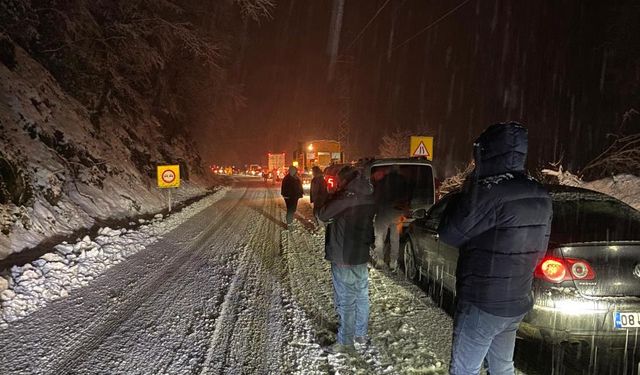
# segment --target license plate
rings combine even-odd
[[[614,319],[614,328],[640,328],[640,313],[631,313],[615,312]]]

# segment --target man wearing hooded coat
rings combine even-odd
[[[520,322],[533,305],[531,289],[534,269],[545,254],[549,239],[552,210],[551,198],[543,186],[525,173],[525,164],[527,149],[527,130],[518,123],[511,122],[492,125],[483,132],[474,144],[475,169],[466,182],[462,192],[446,207],[439,230],[440,240],[459,249],[459,254],[456,273],[456,289],[457,305],[455,315],[450,374],[478,374],[485,358],[492,375],[514,374],[513,355],[517,329]]]
[[[286,221],[289,226],[293,221],[294,215],[297,209],[298,200],[303,197],[303,188],[301,180],[297,175],[297,168],[294,166],[290,166],[289,171],[282,181],[281,190],[281,194],[285,201],[287,211],[286,214]]]

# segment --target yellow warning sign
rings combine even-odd
[[[429,160],[433,160],[433,137],[425,136],[411,136],[410,145],[410,156],[420,156],[425,157]]]
[[[159,188],[175,188],[180,187],[180,169],[179,165],[162,165],[157,167],[157,182]]]

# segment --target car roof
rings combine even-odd
[[[424,157],[407,157],[405,158],[381,158],[367,159],[363,161],[363,164],[368,164],[372,166],[381,165],[402,164],[423,165],[427,165],[431,166],[433,164],[429,160]]]
[[[543,185],[551,195],[553,201],[557,202],[574,200],[578,198],[588,198],[592,200],[616,202],[628,206],[626,203],[614,197],[604,193],[580,187],[566,185],[552,184],[543,184]],[[445,195],[446,196],[457,194],[461,191],[458,189],[452,191]]]

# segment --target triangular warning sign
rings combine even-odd
[[[430,155],[424,143],[421,141],[415,151],[413,152],[413,156],[421,156],[430,157]]]

